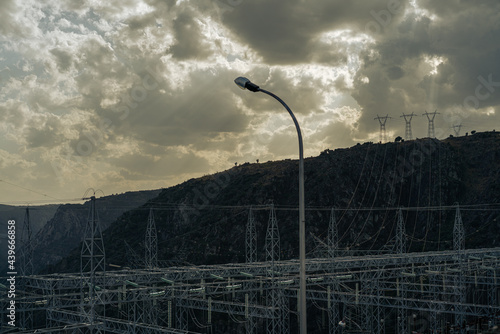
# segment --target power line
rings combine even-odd
[[[41,206],[42,205],[47,205],[51,204],[55,205],[62,204],[70,202],[77,202],[82,201],[82,198],[71,198],[67,199],[57,199],[58,203],[54,203],[54,201],[52,200],[26,200],[22,201],[20,200],[18,201],[0,202],[1,205],[22,206],[28,205],[32,205],[37,204]]]
[[[255,211],[260,210],[268,210],[271,206],[271,204],[256,205],[254,204],[242,205],[206,205],[200,208],[182,203],[168,203],[168,205],[161,205],[164,203],[156,202],[148,202],[151,206],[134,209],[136,210],[148,210],[152,208],[159,211],[171,211],[176,210],[180,207],[185,207],[188,211],[189,209],[204,210],[212,210],[216,209],[225,210],[242,209],[246,210],[251,208]],[[483,203],[479,204],[461,205],[461,210],[478,211],[493,211],[500,210],[500,203]],[[399,207],[335,207],[335,211],[392,211],[400,209]],[[426,206],[400,207],[404,211],[416,211],[423,210],[434,211],[453,210],[457,207],[453,205],[446,206]],[[280,205],[274,204],[274,209],[278,211],[298,211],[298,206]],[[311,211],[330,211],[332,207],[330,206],[310,206],[305,209]],[[159,204],[162,206],[155,206],[155,204]]]
[[[0,182],[3,182],[12,186],[20,188],[27,191],[35,193],[41,195],[45,197],[51,198],[56,200],[61,201],[61,199],[48,195],[44,193],[39,192],[25,187],[0,179]]]

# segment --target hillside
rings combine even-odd
[[[444,250],[452,248],[452,231],[455,214],[454,203],[460,203],[466,234],[466,246],[470,248],[499,246],[500,212],[498,205],[486,205],[500,202],[500,133],[488,132],[443,140],[427,139],[380,144],[364,143],[346,149],[326,150],[318,156],[305,159],[305,186],[307,245],[308,256],[323,256],[331,207],[336,207],[341,249],[390,249],[394,235],[397,207],[414,208],[403,212],[410,251]],[[113,222],[104,233],[107,262],[118,265],[141,266],[138,261],[144,252],[144,236],[150,207],[154,208],[158,237],[159,258],[165,265],[170,261],[203,264],[245,261],[245,226],[250,206],[254,206],[257,226],[259,258],[264,259],[264,242],[269,212],[267,206],[274,202],[280,231],[282,259],[298,257],[298,211],[298,163],[295,159],[237,166],[221,173],[190,180],[162,191],[158,196],[139,208],[126,212]],[[77,246],[70,256],[49,270],[53,271],[79,271],[79,250]]]
[[[68,204],[56,206],[38,207],[34,207],[30,208],[30,220],[33,227],[33,235],[34,254],[33,261],[35,274],[48,265],[56,263],[69,254],[82,240],[89,212],[90,201],[83,204]],[[105,229],[114,221],[125,212],[143,204],[160,193],[160,190],[151,190],[149,191],[140,191],[102,197],[98,200],[99,210],[99,215],[102,228]],[[19,218],[16,221],[23,223],[25,208],[17,208]],[[7,263],[3,261],[2,266]],[[1,254],[7,254],[6,250],[5,252]],[[12,217],[17,217],[11,214]]]
[[[0,257],[1,269],[7,262],[8,249],[7,238],[7,226],[9,220],[16,220],[17,236],[17,241],[20,242],[22,238],[22,234],[24,230],[24,224],[26,211],[26,207],[4,205],[0,205]],[[59,206],[60,205],[44,205],[42,206],[33,206],[29,208],[30,214],[30,226],[33,236],[42,229],[45,224],[53,217]]]

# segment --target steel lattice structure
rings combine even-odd
[[[405,121],[405,140],[411,140],[413,139],[411,125],[412,118],[417,115],[412,112],[411,114],[407,114],[403,113],[401,117],[403,117]]]
[[[437,113],[438,114],[437,110],[432,113],[427,112],[426,110],[424,114],[421,115],[425,115],[427,117],[428,121],[428,137],[431,138],[436,138],[435,133],[434,119]]]
[[[350,319],[356,313],[365,315],[364,322],[358,324],[363,330],[383,333],[385,329],[383,315],[394,314],[394,310],[399,310],[404,302],[404,311],[425,314],[430,326],[439,326],[439,321],[444,315],[467,319],[486,317],[494,320],[500,312],[499,304],[491,304],[498,292],[496,277],[500,262],[500,248],[490,249],[464,250],[462,259],[456,251],[397,254],[356,257],[337,257],[333,262],[328,258],[309,259],[307,263],[308,285],[308,300],[321,304],[328,312],[331,333],[339,332],[338,324],[342,312],[348,328],[353,324],[347,320],[340,306],[347,308]],[[276,322],[273,332],[287,333],[287,324],[293,321],[298,285],[298,260],[287,261],[263,262],[192,267],[159,268],[155,270],[131,270],[109,271],[106,275],[96,274],[95,282],[100,288],[96,293],[101,304],[95,306],[97,314],[99,309],[115,310],[127,308],[128,313],[140,312],[139,308],[144,302],[153,300],[159,310],[176,314],[175,321],[158,325],[148,324],[136,316],[121,317],[119,312],[105,316],[96,314],[94,326],[102,331],[118,333],[186,333],[190,327],[191,310],[197,310],[207,315],[215,313],[238,318],[244,323],[244,330],[249,333],[256,330],[256,323],[260,321]],[[79,288],[86,281],[78,274],[55,274],[26,277],[26,288],[16,300],[20,310],[46,313],[48,327],[75,326],[79,328],[85,324],[86,314],[80,311],[82,304],[89,304],[89,295],[80,293]],[[456,300],[456,278],[466,289],[465,299]],[[265,302],[269,297],[277,303],[271,306]],[[410,326],[411,318],[406,314],[405,325]],[[432,320],[433,314],[437,315],[438,319]]]
[[[379,121],[380,129],[380,141],[383,143],[387,141],[386,134],[386,124],[387,120],[391,118],[391,117],[387,115],[382,117],[378,115],[374,119]]]
[[[46,321],[39,332],[59,332],[82,333],[95,332],[118,333],[210,333],[220,331],[221,322],[226,330],[238,333],[257,333],[265,330],[269,333],[293,333],[296,328],[299,281],[299,260],[280,261],[270,252],[270,261],[161,268],[152,266],[142,269],[127,269],[111,271],[91,270],[92,276],[85,272],[71,274],[30,275],[22,277],[24,284],[15,299],[17,310],[43,316]],[[465,332],[467,328],[485,322],[491,325],[497,323],[499,315],[497,274],[500,268],[500,248],[484,249],[464,249],[463,223],[457,206],[455,219],[454,250],[445,251],[406,253],[403,215],[399,209],[397,225],[397,246],[394,253],[357,256],[340,256],[333,247],[337,247],[334,210],[330,217],[328,241],[329,248],[324,257],[308,259],[306,264],[308,308],[316,310],[322,317],[318,325],[329,333],[355,332],[384,334],[388,332],[401,333],[428,331],[443,331],[452,327],[458,332]],[[276,243],[277,222],[273,206],[271,208],[268,227],[269,243]],[[3,314],[10,299],[3,293],[0,298]],[[95,205],[91,205],[90,225],[96,223]],[[5,313],[2,317],[2,332],[11,329],[5,323]],[[28,332],[33,329],[24,328],[24,332]]]

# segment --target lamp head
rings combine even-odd
[[[248,79],[244,77],[239,77],[234,80],[234,81],[236,85],[242,89],[247,89],[253,92],[256,92],[260,90],[259,86],[258,86],[254,84]]]

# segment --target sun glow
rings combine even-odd
[[[430,69],[429,73],[433,75],[436,75],[438,72],[438,66],[445,62],[447,60],[443,57],[433,56],[426,55],[425,57],[424,55],[424,62],[429,65],[430,65]]]

